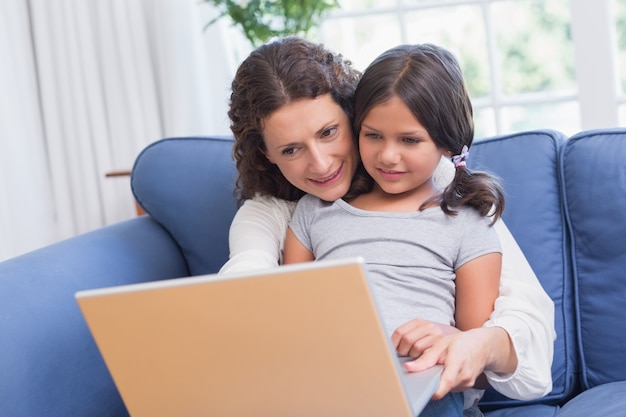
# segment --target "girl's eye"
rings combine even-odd
[[[363,136],[369,139],[381,139],[382,136],[380,134],[374,133],[364,133]]]
[[[409,137],[405,137],[404,139],[403,137],[403,141],[408,144],[415,144],[420,142],[420,140],[416,138]]]

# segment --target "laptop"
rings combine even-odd
[[[430,399],[438,385],[442,367],[438,366],[419,373],[405,373],[383,328],[362,258],[322,261],[283,266],[254,273],[199,276],[77,292],[76,299],[98,347],[131,417],[263,416],[276,417],[417,416]]]

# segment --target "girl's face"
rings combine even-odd
[[[332,98],[330,93],[313,99],[302,99],[285,105],[263,120],[263,135],[267,150],[265,154],[269,161],[277,166],[285,178],[294,186],[307,193],[327,201],[333,201],[343,196],[348,190],[357,165],[358,155],[352,139],[352,132],[348,117],[343,110]]]
[[[419,202],[431,197],[436,190],[432,178],[434,172],[444,154],[450,154],[446,150],[438,147],[425,129],[399,97],[394,96],[389,100],[373,107],[363,120],[359,137],[359,150],[364,167],[376,183],[374,190],[382,191],[387,194],[399,196],[415,197]]]

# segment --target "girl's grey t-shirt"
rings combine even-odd
[[[455,290],[455,270],[467,262],[484,254],[502,251],[495,231],[490,225],[492,219],[480,215],[474,208],[460,207],[456,216],[446,215],[439,207],[413,212],[375,212],[358,209],[341,200],[329,203],[307,194],[298,203],[290,224],[291,229],[302,244],[312,252],[317,260],[349,258],[359,256],[365,259],[376,300],[386,329],[389,336],[399,326],[415,318],[419,318],[454,326]]]

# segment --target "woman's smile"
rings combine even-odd
[[[341,166],[334,172],[330,175],[325,177],[319,178],[310,178],[310,182],[311,181],[317,185],[324,186],[331,185],[335,183],[336,181],[341,175],[343,171],[343,164],[341,164]]]

